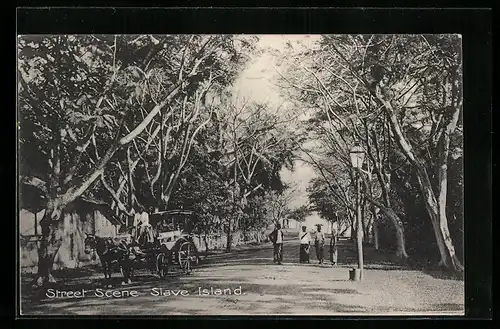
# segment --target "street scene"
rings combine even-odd
[[[18,121],[19,215],[18,219],[19,307],[21,315],[194,315],[425,315],[465,315],[464,266],[462,56],[461,35],[143,35],[24,35],[18,37]]]

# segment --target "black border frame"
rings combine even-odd
[[[466,288],[466,319],[492,318],[492,268],[491,264],[492,202],[492,133],[492,11],[487,8],[483,9],[365,8],[360,9],[320,8],[106,8],[25,8],[17,8],[16,34],[97,33],[237,33],[260,34],[372,33],[460,33],[463,37],[464,79],[465,204]],[[278,319],[274,317],[206,317],[168,317],[168,319]],[[342,317],[287,317],[281,319],[347,319]],[[25,316],[20,317],[15,306],[15,315],[26,325],[30,325],[24,319],[36,318]],[[121,322],[134,318],[158,318],[151,316],[121,317]],[[350,317],[348,319],[387,319],[396,317],[378,317],[365,318]],[[11,168],[11,178],[16,176],[16,163]],[[15,305],[17,305],[18,280],[16,275]],[[118,319],[118,317],[98,316],[98,320],[106,318]],[[460,317],[440,317],[448,319],[465,319]],[[18,215],[16,209],[13,213],[17,220]],[[423,317],[412,317],[412,319],[423,319]],[[48,316],[40,319],[57,318]]]

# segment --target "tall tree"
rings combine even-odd
[[[233,215],[227,219],[226,231],[227,235],[227,251],[231,251],[231,240],[233,232],[239,228],[239,221],[245,207],[248,203],[248,198],[260,191],[273,190],[281,190],[283,186],[279,173],[284,165],[292,169],[296,137],[293,131],[287,126],[294,118],[278,115],[278,111],[271,109],[266,104],[257,104],[244,101],[235,101],[227,97],[224,110],[218,113],[218,119],[220,136],[217,148],[211,151],[221,155],[218,161],[222,168],[220,178],[226,182],[231,194],[231,203],[233,207]]]
[[[339,159],[348,153],[347,146],[357,140],[363,145],[368,156],[366,175],[366,192],[373,188],[370,176],[375,175],[382,192],[382,203],[366,193],[367,199],[390,219],[396,229],[399,255],[406,257],[403,226],[401,218],[393,208],[391,176],[401,170],[410,171],[414,170],[425,206],[433,227],[441,258],[441,264],[460,271],[463,267],[456,256],[447,223],[446,200],[448,181],[446,177],[450,140],[460,122],[461,101],[461,54],[459,37],[451,35],[441,36],[344,35],[340,36],[323,36],[317,47],[300,57],[290,74],[282,75],[284,81],[298,90],[298,99],[324,110],[327,123],[324,135],[331,137],[322,144],[328,146]],[[394,153],[402,153],[403,159],[394,163]]]
[[[45,214],[40,223],[42,228],[42,238],[39,251],[38,285],[53,280],[51,273],[54,258],[62,242],[62,237],[59,227],[67,206],[84,194],[91,194],[98,179],[106,187],[103,175],[118,155],[123,156],[123,151],[143,134],[147,144],[152,139],[147,130],[165,108],[169,108],[187,96],[199,94],[205,81],[210,81],[212,70],[226,60],[220,54],[228,52],[229,60],[238,61],[240,56],[231,50],[232,42],[228,36],[213,37],[165,36],[67,36],[20,37],[18,43],[19,98],[20,124],[21,181],[26,185],[36,186],[43,194]],[[106,188],[118,203],[116,189]],[[163,80],[152,83],[149,78],[161,76]]]
[[[288,215],[289,218],[294,220],[300,223],[304,222],[312,213],[310,207],[306,205],[302,205],[290,211]]]
[[[291,211],[290,205],[297,191],[295,186],[285,186],[285,188],[281,190],[277,191],[269,191],[267,199],[267,207],[270,214],[274,223],[279,223],[285,228],[286,220],[290,215]]]

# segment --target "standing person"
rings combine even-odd
[[[321,224],[317,224],[317,230],[315,238],[315,243],[316,255],[319,262],[319,264],[323,264],[324,259],[323,252],[324,252],[325,236],[323,232],[321,230]]]
[[[281,224],[277,223],[274,230],[269,234],[269,238],[270,240],[273,244],[273,261],[276,262],[281,265],[283,258],[283,233],[281,230]]]
[[[338,252],[337,245],[337,234],[336,230],[332,228],[332,232],[330,242],[330,260],[332,263],[332,265],[336,265],[337,263]]]
[[[311,238],[306,226],[302,226],[302,232],[299,233],[300,246],[299,257],[299,262],[302,263],[308,263],[310,262],[309,258],[310,244]]]

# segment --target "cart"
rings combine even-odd
[[[192,271],[192,266],[199,263],[199,257],[197,248],[193,241],[193,237],[190,232],[192,211],[182,210],[169,210],[154,213],[149,216],[150,223],[155,229],[157,235],[154,248],[154,252],[156,260],[156,271],[160,278],[165,278],[169,271],[169,267],[177,265],[184,274],[190,274]]]

